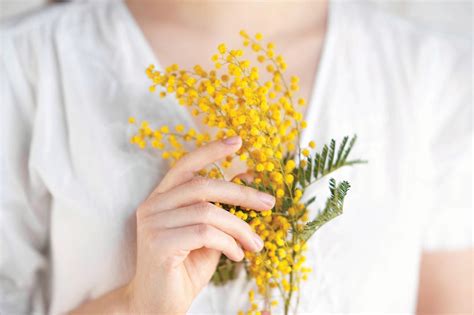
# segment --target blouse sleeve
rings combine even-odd
[[[0,246],[0,314],[43,314],[47,312],[48,233],[49,227],[50,196],[45,186],[31,164],[31,147],[35,126],[35,102],[34,89],[30,75],[32,70],[25,62],[24,55],[30,52],[27,41],[13,41],[2,32],[0,39],[2,53],[0,55],[0,106],[1,110],[0,121],[1,130],[0,141]]]
[[[428,84],[421,88],[430,93],[423,101],[425,105],[425,110],[421,116],[420,127],[426,131],[426,161],[428,165],[428,186],[430,191],[426,203],[429,207],[424,219],[423,244],[425,250],[454,250],[472,247],[472,224],[473,220],[472,205],[472,89],[472,51],[469,45],[461,41],[449,43],[435,43],[427,53],[426,60],[433,60],[432,64],[425,69],[425,76],[429,77]]]

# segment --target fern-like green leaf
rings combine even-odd
[[[344,151],[346,145],[349,138],[348,136],[345,136],[342,141],[338,149],[338,152],[335,164],[337,166],[341,165],[340,164],[342,155]]]
[[[235,279],[237,275],[236,269],[238,263],[232,261],[225,256],[221,254],[218,265],[211,279],[211,281],[214,285],[219,286],[223,285],[230,281]]]
[[[326,204],[323,210],[319,212],[315,219],[307,223],[304,228],[300,236],[306,241],[318,230],[325,224],[343,213],[343,209],[344,199],[350,187],[350,185],[347,181],[343,181],[337,185],[335,180],[332,177],[329,182],[329,188],[332,195],[327,199]]]
[[[304,203],[304,206],[307,207],[313,203],[316,199],[316,196],[314,196],[312,197]]]
[[[357,139],[357,135],[354,135],[351,140],[349,145],[347,149],[344,153],[342,157],[342,161],[346,161],[355,143]]]
[[[366,163],[366,161],[360,160],[352,160],[348,161],[347,159],[356,141],[357,137],[354,135],[349,143],[349,137],[345,136],[336,151],[336,142],[333,138],[329,145],[324,145],[321,153],[316,153],[314,159],[308,161],[308,167],[305,172],[305,175],[302,179],[301,175],[297,177],[302,187],[307,187],[321,178],[333,172],[342,167],[357,164]]]
[[[321,176],[324,175],[325,171],[325,167],[328,154],[328,147],[327,145],[323,145],[325,146],[323,147],[320,159],[320,172]]]
[[[305,172],[305,178],[306,182],[310,182],[311,180],[313,168],[313,160],[309,155],[307,159],[307,164]]]
[[[319,171],[321,167],[320,168],[320,163],[321,157],[319,153],[316,153],[314,161],[314,164],[313,177],[316,178],[318,177]]]
[[[335,165],[333,165],[334,157],[335,155],[335,151],[336,143],[334,139],[332,139],[330,143],[328,154],[328,160],[326,173],[327,172],[329,173]]]

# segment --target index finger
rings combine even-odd
[[[170,169],[152,194],[163,192],[188,181],[194,177],[196,172],[202,169],[208,165],[226,157],[226,156],[235,152],[242,146],[242,139],[238,136],[235,136],[211,142],[187,154],[177,161],[173,168]]]

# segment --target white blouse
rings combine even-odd
[[[61,314],[126,282],[133,275],[135,255],[134,211],[169,168],[156,152],[138,150],[127,141],[131,132],[126,119],[131,115],[149,120],[156,124],[193,123],[188,114],[170,97],[163,100],[147,91],[149,83],[144,73],[145,66],[158,62],[126,7],[121,1],[59,5],[3,22],[1,34],[1,99],[0,202],[1,236],[0,269],[0,314]],[[315,270],[302,289],[299,314],[385,313],[412,314],[416,307],[419,261],[423,250],[454,249],[472,246],[472,105],[472,53],[469,42],[430,32],[403,20],[357,3],[331,2],[328,31],[307,118],[309,126],[303,137],[303,144],[314,138],[319,145],[357,132],[359,139],[352,156],[369,160],[369,164],[340,170],[333,177],[350,180],[352,186],[343,215],[320,230],[310,242],[308,264]],[[224,287],[207,286],[193,303],[190,314],[234,314],[246,305],[248,284],[243,275]],[[329,190],[325,181],[313,187],[319,199],[313,210],[321,206]]]

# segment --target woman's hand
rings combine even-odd
[[[240,261],[245,257],[241,246],[250,251],[260,251],[263,247],[263,242],[251,229],[249,225],[228,212],[212,204],[216,202],[251,208],[258,211],[272,208],[275,201],[274,197],[251,188],[225,181],[194,176],[196,172],[208,165],[237,151],[241,145],[241,139],[237,136],[220,141],[215,141],[184,156],[165,176],[158,186],[136,211],[137,225],[137,254],[136,273],[130,283],[95,300],[88,302],[71,313],[77,314],[104,313],[127,313],[182,314],[186,313],[197,294],[209,281],[217,265],[221,253],[235,261]]]
[[[168,314],[186,313],[197,294],[209,281],[216,267],[221,253],[225,254],[230,260],[239,261],[245,257],[241,245],[247,250],[258,251],[263,248],[263,242],[251,229],[249,225],[228,212],[212,204],[214,202],[243,206],[257,210],[265,210],[273,207],[275,201],[272,195],[265,194],[251,188],[225,181],[196,177],[195,173],[204,167],[238,150],[241,145],[241,139],[237,136],[220,141],[213,142],[186,155],[169,171],[156,189],[137,210],[137,267],[135,276],[128,286],[131,302],[130,306],[133,313],[150,312]]]

